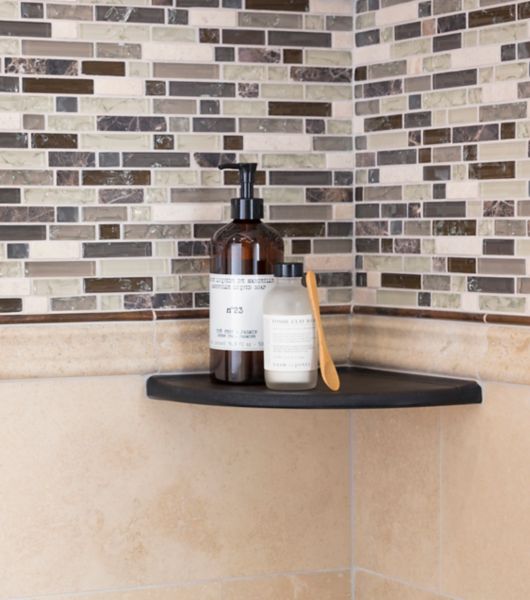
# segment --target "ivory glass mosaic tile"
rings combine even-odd
[[[259,192],[266,200],[266,217],[285,235],[287,256],[306,261],[320,272],[323,303],[347,308],[351,304],[353,208],[352,95],[353,5],[350,0],[132,0],[68,2],[21,2],[9,0],[0,5],[0,313],[42,314],[71,312],[190,311],[208,307],[208,238],[228,217],[229,198],[237,192],[233,173],[222,174],[216,167],[220,161],[257,161]]]
[[[529,42],[530,2],[483,0],[360,0],[356,1],[354,120],[356,157],[355,195],[356,275],[355,305],[361,306],[466,312],[528,314],[529,249],[530,113]]]

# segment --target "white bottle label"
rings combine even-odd
[[[264,346],[263,337],[263,303],[266,293],[274,283],[274,275],[230,275],[210,274],[210,347],[214,349],[241,351],[263,351]]]
[[[269,371],[310,371],[317,369],[315,346],[315,328],[314,319],[311,314],[299,315],[273,315],[265,314],[264,319],[264,329],[265,351],[264,357],[265,369]]]

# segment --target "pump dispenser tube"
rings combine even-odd
[[[211,243],[210,294],[210,364],[212,378],[218,382],[247,384],[264,382],[263,347],[263,304],[265,295],[274,282],[273,264],[283,260],[283,240],[276,231],[262,222],[263,212],[263,199],[254,197],[254,183],[257,164],[253,163],[220,164],[219,169],[237,169],[240,176],[240,196],[231,200],[231,210],[232,222],[222,227],[213,235]]]

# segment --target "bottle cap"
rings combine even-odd
[[[222,163],[218,168],[222,170],[227,169],[239,170],[240,180],[240,197],[231,199],[231,218],[235,220],[260,220],[263,216],[263,199],[254,197],[254,186],[257,163]]]
[[[279,278],[284,277],[290,277],[294,278],[303,276],[303,264],[300,262],[280,262],[274,264],[273,271],[274,276]]]

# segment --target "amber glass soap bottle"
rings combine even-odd
[[[283,261],[283,240],[275,230],[262,222],[263,212],[263,199],[254,197],[255,163],[221,164],[219,169],[238,169],[240,176],[240,196],[231,200],[231,210],[232,222],[219,229],[212,237],[210,279],[210,367],[213,379],[220,382],[245,384],[260,383],[264,381],[263,304],[265,295],[274,282],[273,264]]]

